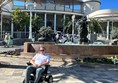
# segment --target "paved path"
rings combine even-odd
[[[13,45],[15,46],[7,48],[3,46],[0,46],[0,52],[12,51],[16,49],[20,49],[23,48],[23,45],[19,46]]]
[[[54,78],[54,83],[118,83],[118,67],[110,67],[112,68],[104,66],[103,65],[100,69],[100,67],[96,67],[84,66],[78,63],[72,62],[66,62],[64,59],[63,61],[55,60],[52,59],[50,64],[51,64],[50,72],[51,72]],[[11,56],[13,57],[9,56],[10,55],[4,57],[4,55],[0,55],[0,83],[22,83],[23,80],[25,75],[26,62],[30,60],[33,57],[25,56],[17,56],[19,57]],[[12,48],[5,48],[2,46],[0,46],[0,52],[9,51],[11,51],[17,49],[23,48],[23,46],[15,46]]]
[[[62,61],[60,62],[55,60],[51,60],[51,66],[50,70],[54,78],[54,83],[118,83],[118,68],[97,68],[85,67],[81,67],[80,64],[71,62]],[[24,78],[25,74],[26,62],[30,60],[31,57],[27,58],[29,57],[19,56],[21,57],[13,57],[7,56],[5,57],[0,55],[0,62],[1,60],[0,69],[0,83],[22,83],[22,81]],[[5,64],[6,65],[1,65],[1,64]]]

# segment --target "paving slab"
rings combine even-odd
[[[82,64],[77,63],[58,61],[51,60],[50,64],[51,66],[49,70],[53,76],[54,80],[54,83],[118,83],[118,67],[114,68],[116,67],[110,68],[112,67],[103,68],[99,68],[87,67],[79,66]],[[25,71],[27,70],[25,70],[27,66],[26,67],[26,62],[30,60],[30,58],[24,58],[24,56],[18,57],[8,57],[0,56],[0,62],[2,62],[0,65],[0,83],[22,83],[23,80],[25,76]],[[4,64],[1,64],[3,63],[4,61]]]

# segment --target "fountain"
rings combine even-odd
[[[25,42],[24,45],[24,53],[23,51],[22,55],[34,55],[39,49],[40,45],[42,45],[46,47],[46,53],[48,53],[52,56],[50,57],[61,58],[66,58],[70,57],[68,58],[83,56],[93,56],[98,55],[96,56],[109,55],[114,55],[118,54],[118,46],[108,45],[101,45],[103,46],[97,45],[91,46],[86,44],[57,44],[53,42],[48,42],[49,41],[45,42]],[[82,18],[84,19],[80,22],[79,20],[78,23],[81,23],[80,30],[80,42],[83,43],[81,42],[87,43],[88,41],[87,37],[88,33],[87,28],[87,20],[86,22],[87,18],[85,17]]]

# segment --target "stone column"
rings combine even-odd
[[[65,33],[65,23],[66,15],[64,13],[63,18],[63,33]]]
[[[54,31],[56,34],[56,14],[54,14]]]
[[[36,19],[37,14],[35,12],[34,16]]]
[[[112,30],[114,30],[114,22],[112,18]],[[110,36],[110,39],[112,39],[113,35],[112,33]]]
[[[3,17],[1,12],[1,37],[2,39],[2,22],[3,18],[2,17]]]
[[[47,14],[45,12],[44,21],[45,21],[44,26],[47,27]]]
[[[11,36],[13,37],[14,30],[13,21],[12,19],[11,24]]]
[[[107,22],[107,40],[109,40],[109,19]]]

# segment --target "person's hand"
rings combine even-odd
[[[40,65],[42,64],[33,64],[33,66],[38,67],[42,66]]]
[[[37,64],[37,67],[41,67],[41,64]]]
[[[37,67],[37,64],[33,63],[33,66],[36,67]]]

